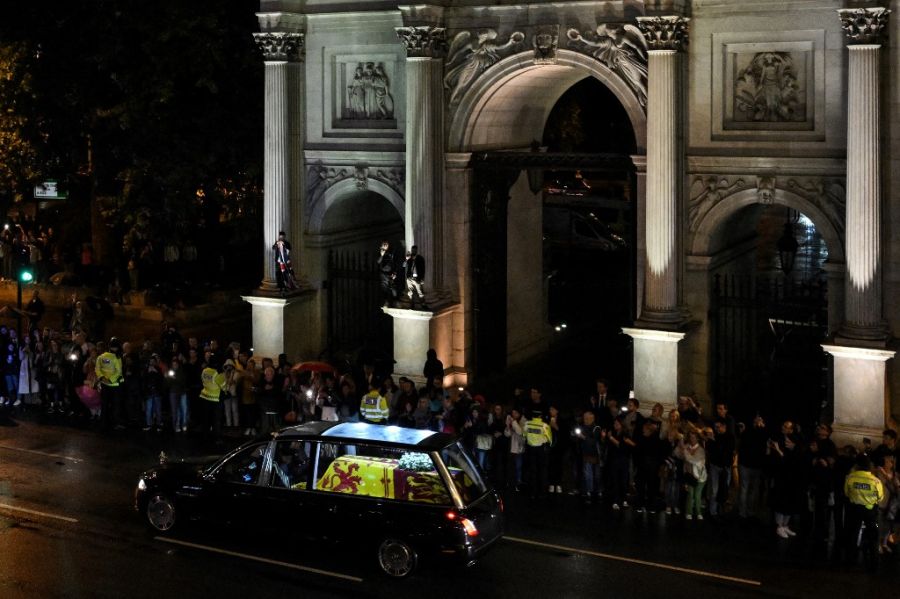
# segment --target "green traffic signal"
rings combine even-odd
[[[24,283],[28,283],[34,280],[33,274],[31,270],[26,269],[22,269],[19,274],[19,280]]]

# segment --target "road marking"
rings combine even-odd
[[[729,576],[721,574],[639,559],[598,552],[594,551],[541,542],[517,537],[503,536],[505,540],[517,543],[535,546],[595,557],[672,571],[754,586],[762,586],[761,581]]]
[[[158,536],[154,539],[164,542],[207,551],[224,555],[241,558],[262,563],[308,572],[355,582],[363,582],[362,578],[330,571],[260,557],[209,546]]]
[[[44,456],[53,458],[67,460],[75,463],[79,463],[83,461],[82,459],[69,456],[49,453],[33,450],[8,446],[0,445],[0,449],[5,450],[22,452]]]
[[[7,504],[0,503],[0,509],[5,509],[49,518],[56,519],[72,523],[78,523],[78,519],[53,514],[21,507],[14,506]]]

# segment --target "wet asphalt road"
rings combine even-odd
[[[413,579],[397,582],[384,579],[352,547],[320,545],[297,539],[269,538],[232,529],[193,528],[164,538],[151,534],[131,506],[138,473],[154,464],[161,449],[174,459],[210,453],[195,440],[131,431],[104,438],[90,430],[26,420],[13,427],[0,426],[0,594],[1,598],[100,597],[416,597],[666,597],[884,597],[900,588],[900,560],[884,559],[878,574],[868,574],[858,565],[834,564],[803,537],[791,541],[778,540],[767,525],[742,526],[737,523],[686,522],[670,517],[582,506],[570,495],[534,502],[512,493],[506,496],[507,537],[473,568],[461,569],[444,564],[427,564]]]

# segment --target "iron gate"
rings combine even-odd
[[[771,419],[792,419],[807,423],[818,421],[826,393],[826,358],[821,346],[827,335],[827,284],[825,280],[794,281],[779,277],[724,274],[714,276],[711,303],[711,342],[712,387],[714,399],[727,401],[735,415],[747,422],[757,413]]]
[[[391,356],[393,343],[390,318],[381,311],[382,301],[379,275],[374,254],[367,252],[339,251],[331,250],[328,257],[328,349],[332,352],[355,351],[366,346]]]

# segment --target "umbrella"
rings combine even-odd
[[[306,361],[294,365],[291,369],[292,372],[303,372],[307,371],[312,372],[329,372],[337,375],[337,369],[328,363],[320,361]]]

